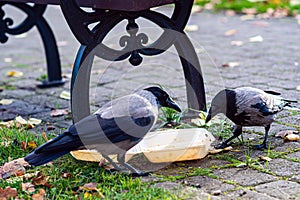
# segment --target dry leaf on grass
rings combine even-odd
[[[39,191],[39,193],[38,194],[34,194],[30,197],[32,197],[32,200],[45,200],[46,198],[46,193],[44,189],[40,188]]]
[[[68,178],[72,176],[70,175],[72,174],[63,172],[62,174],[62,178]]]
[[[51,111],[50,116],[53,117],[57,117],[65,115],[69,114],[68,113],[67,109],[55,109]]]
[[[37,148],[37,144],[33,141],[29,141],[27,145],[29,148],[33,149]]]
[[[13,175],[24,175],[20,172],[25,172],[25,166],[29,166],[29,164],[23,159],[25,158],[20,158],[15,160],[14,160],[10,162],[6,163],[2,166],[0,168],[0,179],[5,179]]]
[[[35,192],[35,185],[34,185],[30,182],[25,182],[27,183],[23,183],[21,184],[22,190],[23,191],[25,191],[30,193]]]
[[[17,116],[15,119],[16,122],[22,125],[27,125],[28,124],[27,120],[26,120],[20,116]]]
[[[103,198],[105,197],[97,188],[98,183],[94,182],[92,182],[90,183],[84,184],[84,186],[82,186],[78,189],[83,190],[94,191],[96,191],[91,194],[90,192],[85,192],[84,194],[84,198],[89,198],[96,197]]]
[[[17,196],[18,194],[17,190],[16,188],[12,188],[9,186],[4,189],[0,188],[0,198],[1,200],[4,199],[10,199]]]
[[[48,183],[48,178],[47,176],[43,174],[37,173],[36,178],[35,176],[32,180],[32,184],[36,185],[40,185],[45,186],[49,188],[53,187],[52,186],[52,185]]]
[[[33,118],[31,118],[33,123],[31,123],[20,116],[17,116],[14,121],[11,121],[7,122],[6,126],[9,127],[15,122],[17,127],[25,127],[29,129],[34,128],[35,123],[36,124],[39,124],[39,119]]]
[[[80,187],[80,189],[85,190],[91,190],[89,191],[97,190],[97,186],[99,184],[95,182],[89,182],[91,183],[87,183]]]
[[[42,132],[42,136],[45,141],[47,142],[48,140],[46,132]]]

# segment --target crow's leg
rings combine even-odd
[[[259,145],[254,145],[255,150],[256,149],[260,149],[264,148],[267,149],[268,139],[268,134],[270,127],[270,125],[267,125],[265,128],[265,135],[263,143]]]
[[[142,172],[138,170],[131,165],[125,162],[125,154],[121,155],[122,154],[118,154],[117,161],[118,159],[118,162],[131,171],[132,175],[135,176],[145,176],[149,175],[149,172]]]
[[[233,132],[233,136],[229,138],[223,142],[222,143],[222,144],[214,147],[217,149],[223,149],[228,146],[228,143],[235,138],[241,135],[242,133],[242,126],[238,125],[236,125]]]
[[[105,155],[103,155],[104,158],[110,163],[111,163],[116,170],[121,171],[125,169],[126,168],[122,166],[118,166],[109,156]]]

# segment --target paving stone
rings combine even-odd
[[[18,100],[17,100],[12,103],[13,104],[5,105],[0,105],[1,115],[0,121],[1,120],[9,120],[13,119],[17,116],[19,115],[22,116],[31,116],[38,113],[41,113],[49,111],[50,109],[44,107],[39,105],[30,104],[26,102]]]
[[[264,193],[258,193],[258,192],[246,189],[241,189],[243,190],[236,190],[232,192],[230,192],[223,198],[226,199],[230,200],[241,199],[245,199],[249,200],[253,199],[260,200],[280,200],[277,198],[271,197],[271,196]]]
[[[158,182],[160,183],[156,183],[154,186],[158,188],[163,188],[167,190],[171,190],[176,189],[176,190],[180,188],[181,187],[179,183],[171,182]]]
[[[0,93],[1,97],[6,98],[20,99],[24,98],[28,96],[34,96],[35,94],[35,92],[33,91],[18,89],[14,90],[4,90],[4,91]]]
[[[290,152],[291,150],[298,149],[300,148],[300,143],[298,142],[285,142],[287,143],[283,143],[272,150],[279,152]]]
[[[291,176],[295,174],[299,174],[300,172],[300,164],[299,162],[295,162],[289,161],[285,159],[274,159],[269,162],[269,169],[277,175],[280,176]]]
[[[214,174],[223,179],[226,180],[234,181],[235,182],[242,186],[253,186],[264,183],[276,180],[277,178],[271,175],[263,173],[247,168],[227,168],[229,169],[214,170]]]
[[[299,188],[300,184],[294,182],[282,180],[277,180],[279,181],[276,181],[259,185],[254,188],[257,192],[265,194],[275,198],[282,199],[300,199],[300,192]]]
[[[213,195],[214,191],[221,190],[221,194],[220,196],[224,196],[222,194],[227,192],[235,188],[235,186],[230,184],[224,183],[218,180],[204,176],[193,176],[195,177],[191,177],[184,180],[184,182],[186,185],[196,187],[200,191]]]

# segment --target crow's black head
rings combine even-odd
[[[152,93],[157,98],[157,102],[158,102],[160,106],[164,107],[168,107],[173,109],[179,112],[181,112],[181,109],[177,103],[173,100],[172,99],[165,91],[158,87],[152,86],[154,87],[150,87],[143,89]]]
[[[208,113],[206,120],[206,122],[208,122],[216,115],[220,113],[222,113],[229,117],[231,114],[235,114],[234,113],[230,113],[235,111],[235,93],[233,90],[225,89],[221,91],[212,99],[211,106]]]

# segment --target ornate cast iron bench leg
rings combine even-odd
[[[64,84],[61,74],[61,68],[59,56],[55,38],[51,29],[46,20],[44,19],[43,14],[46,9],[47,5],[37,5],[31,6],[25,3],[4,2],[0,2],[0,42],[3,43],[7,42],[8,38],[6,34],[15,35],[21,34],[26,32],[30,30],[34,26],[36,26],[41,36],[44,45],[47,63],[48,80],[43,82],[37,86],[43,88],[62,85]],[[13,28],[9,27],[13,25],[13,20],[10,18],[4,18],[4,12],[2,8],[5,5],[10,5],[16,7],[21,10],[27,14],[27,18],[19,25]]]
[[[74,66],[72,77],[71,86],[73,121],[75,122],[90,114],[89,101],[89,86],[91,67],[94,57],[97,56],[107,60],[116,61],[123,60],[129,57],[129,62],[133,65],[139,65],[142,61],[141,54],[151,56],[161,54],[174,44],[182,64],[186,81],[186,86],[188,103],[188,107],[198,110],[206,110],[206,103],[204,86],[202,74],[199,62],[193,46],[189,39],[183,31],[189,17],[191,8],[193,1],[176,1],[174,12],[171,19],[164,15],[154,11],[148,10],[133,12],[97,9],[91,13],[87,13],[79,8],[75,0],[60,0],[62,9],[66,19],[73,33],[79,42],[82,44],[78,52]],[[104,45],[102,41],[111,29],[124,19],[128,19],[128,24],[126,28],[129,36],[123,36],[120,40],[120,45],[124,48],[121,50],[114,50]],[[143,33],[138,34],[138,26],[134,20],[140,17],[147,19],[153,22],[165,30],[163,33],[154,43],[147,45],[148,37]],[[91,30],[88,29],[88,25],[96,22],[100,22]]]

